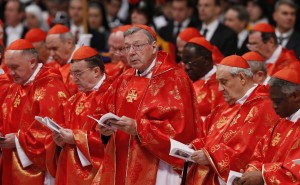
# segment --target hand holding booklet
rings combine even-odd
[[[230,171],[229,174],[228,179],[226,184],[229,185],[233,185],[234,181],[238,180],[241,176],[242,177],[243,174],[235,171]]]
[[[45,126],[49,128],[52,132],[53,131],[60,133],[60,129],[63,127],[60,126],[50,118],[48,117],[44,117],[44,118],[39,116],[35,116],[35,120],[36,120],[41,123]]]
[[[170,139],[171,145],[169,155],[179,158],[184,159],[184,160],[194,162],[191,158],[192,154],[196,151],[190,148],[186,145],[182,143],[172,139]]]
[[[107,121],[110,120],[115,120],[119,121],[120,119],[121,118],[116,115],[112,113],[106,113],[108,114],[104,114],[99,120],[89,115],[87,116],[90,118],[94,120],[100,125],[106,128],[111,129],[115,131],[118,129],[112,125]]]

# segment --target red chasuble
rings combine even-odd
[[[275,63],[273,64],[268,64],[267,67],[267,72],[269,76],[271,76],[275,74],[278,71],[284,68],[285,67],[291,67],[289,66],[294,64],[292,63],[299,63],[299,62],[296,55],[295,55],[294,51],[290,50],[285,49],[287,48],[282,48],[282,51],[279,57]]]
[[[194,146],[198,149],[202,149],[210,162],[210,166],[196,165],[191,170],[188,179],[190,182],[188,184],[202,185],[211,184],[219,184],[218,177],[226,182],[230,170],[239,171],[245,169],[254,151],[256,145],[263,135],[271,131],[279,118],[274,111],[272,107],[272,103],[269,97],[267,87],[258,85],[243,105],[237,104],[230,106],[225,103],[217,107],[207,118],[204,124],[202,136],[193,142]]]
[[[216,79],[216,75],[214,74],[210,79],[206,81],[204,80],[199,80],[193,83],[194,88],[196,93],[198,106],[199,114],[204,117],[208,116],[215,107],[220,104],[224,102],[224,99],[222,94],[218,89],[218,83]]]
[[[112,62],[105,64],[105,70],[106,74],[112,78],[113,80],[117,78],[122,74],[128,69],[131,68],[124,63],[125,62],[119,61],[117,62]]]
[[[96,129],[98,128],[98,124],[86,116],[93,115],[97,108],[99,107],[100,101],[102,99],[104,92],[106,92],[110,85],[112,80],[107,77],[104,81],[100,87],[98,91],[95,91],[87,93],[80,92],[72,96],[69,100],[64,107],[65,127],[73,130],[76,145],[72,145],[66,144],[65,145],[60,152],[57,167],[57,172],[55,182],[56,185],[90,185],[100,166],[102,162],[104,154],[104,146],[102,143],[99,133]],[[83,167],[80,161],[77,151],[76,147],[80,150],[85,157],[92,164],[87,166]]]
[[[50,131],[34,120],[34,115],[47,116],[57,121],[59,113],[58,108],[62,103],[67,100],[68,93],[62,80],[61,75],[57,69],[52,68],[42,67],[33,82],[23,86],[16,84],[12,84],[2,105],[1,118],[2,132],[4,135],[10,133],[19,133],[19,141],[26,154],[33,163],[33,164],[25,168],[23,168],[18,157],[16,149],[2,149],[3,153],[3,168],[2,185],[40,185],[44,184],[44,180],[45,172],[48,167],[46,161],[44,141],[46,136]]]
[[[189,143],[195,137],[196,129],[201,122],[198,116],[193,87],[188,77],[182,68],[180,68],[173,60],[172,62],[165,52],[159,52],[156,60],[151,79],[135,76],[135,69],[129,69],[115,81],[104,96],[100,111],[101,111],[100,117],[103,113],[111,112],[119,116],[125,116],[136,119],[138,136],[131,136],[119,130],[111,136],[106,147],[103,163],[93,182],[94,185],[99,184],[114,184],[121,185],[142,184],[153,185],[155,184],[159,161],[164,161],[175,169],[181,169],[183,164],[183,160],[169,156],[170,143],[169,138],[173,138],[184,143]]]
[[[255,150],[255,152],[249,165],[248,171],[254,170],[258,170],[262,171],[262,165],[263,167],[263,176],[265,181],[267,185],[272,184],[293,185],[300,184],[300,166],[292,162],[292,160],[300,158],[300,119],[297,120],[296,123],[285,120],[287,119],[282,119],[276,126],[272,133],[267,134],[263,138],[258,144]]]

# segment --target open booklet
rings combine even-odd
[[[240,178],[243,174],[235,171],[230,171],[229,174],[228,179],[226,185],[233,185],[234,181]]]
[[[118,129],[112,125],[106,121],[110,119],[111,119],[119,121],[120,119],[121,118],[116,115],[112,113],[107,113],[103,115],[99,120],[89,115],[87,116],[90,118],[94,120],[100,125],[106,128],[107,128],[111,129],[115,131]]]
[[[292,162],[298,165],[300,165],[300,159],[296,159],[292,160]]]
[[[192,154],[196,151],[190,148],[186,145],[182,143],[172,139],[170,139],[171,145],[169,155],[179,158],[184,159],[184,160],[194,162],[191,158]]]
[[[35,116],[35,120],[36,120],[41,123],[45,126],[49,128],[52,132],[53,131],[60,133],[60,129],[63,127],[60,126],[50,118],[48,117],[44,117],[44,118],[39,116]]]

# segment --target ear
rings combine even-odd
[[[298,91],[299,92],[295,92],[290,95],[290,97],[291,97],[293,102],[295,102],[298,106],[300,103],[300,92]]]
[[[157,42],[155,41],[154,41],[151,46],[152,46],[153,50],[153,52],[151,53],[155,54],[157,52],[158,48]]]
[[[30,60],[30,65],[33,69],[36,65],[37,63],[38,62],[36,58],[32,57]]]
[[[94,67],[92,70],[94,74],[98,77],[98,76],[102,75],[102,72],[99,67]]]
[[[257,78],[258,76],[258,81],[261,83],[263,83],[266,77],[266,74],[262,71],[258,71],[257,73],[256,71]]]
[[[243,73],[239,73],[239,76],[238,76],[240,79],[241,84],[244,85],[246,84],[246,79],[247,79],[245,74]]]

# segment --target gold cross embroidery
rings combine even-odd
[[[137,99],[137,94],[136,90],[132,89],[128,92],[126,99],[127,99],[127,102],[134,102],[132,101]]]
[[[83,111],[84,107],[82,101],[80,104],[79,102],[79,106],[78,104],[75,111],[76,115],[78,115]]]
[[[20,95],[18,95],[14,102],[14,107],[17,108],[20,104],[21,100],[20,99]]]

